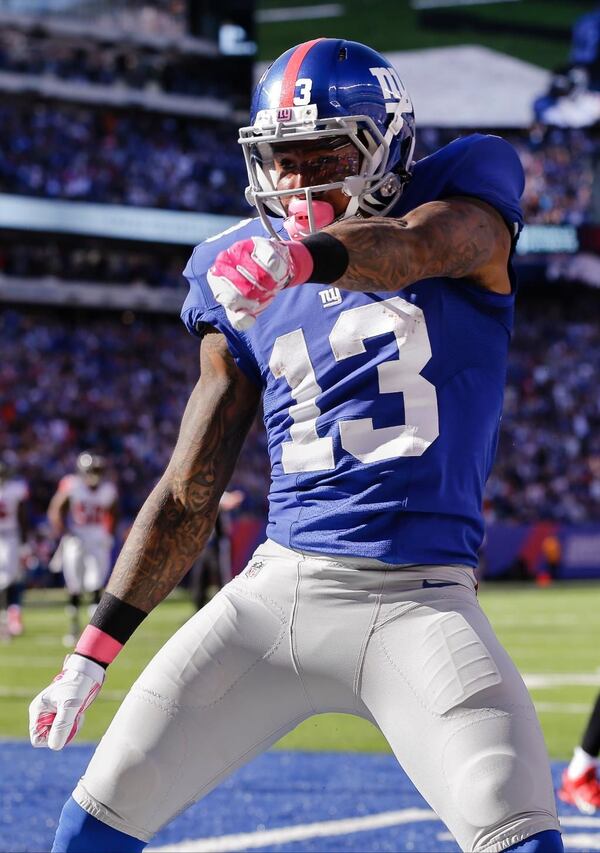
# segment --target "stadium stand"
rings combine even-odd
[[[40,101],[5,100],[0,108],[0,191],[47,197],[221,213],[241,213],[249,210],[239,193],[246,181],[243,159],[236,142],[236,128],[232,125],[138,112],[125,112]]]
[[[0,70],[16,74],[35,75],[92,84],[120,86],[181,94],[211,96],[234,101],[239,98],[239,88],[231,72],[217,81],[214,77],[215,62],[206,49],[191,54],[174,49],[165,50],[119,42],[107,45],[89,39],[89,33],[57,37],[37,27],[32,33],[16,27],[5,27],[0,33]],[[225,67],[221,62],[219,70]]]
[[[524,167],[526,178],[524,195],[522,200],[526,223],[531,224],[569,224],[577,226],[586,221],[591,199],[594,176],[593,162],[598,155],[598,139],[582,130],[563,128],[547,128],[537,124],[528,129],[518,130],[495,129],[486,128],[484,132],[496,132],[511,142],[518,152]],[[425,156],[460,135],[462,131],[436,128],[420,128],[417,134],[416,157]]]
[[[489,519],[532,522],[541,518],[566,523],[583,523],[596,521],[600,499],[600,411],[597,394],[597,379],[600,366],[600,330],[597,323],[597,293],[571,286],[568,291],[554,288],[533,296],[522,292],[518,307],[516,331],[511,352],[498,457],[488,485]]]
[[[32,485],[32,508],[36,522],[42,521],[53,488],[66,471],[71,470],[77,453],[89,446],[106,455],[122,486],[124,520],[130,522],[165,466],[174,445],[184,404],[197,378],[198,346],[175,318],[147,318],[124,311],[123,315],[45,311],[4,310],[0,322],[4,356],[0,369],[0,444],[4,456]],[[264,512],[264,498],[269,475],[262,433],[257,426],[247,444],[234,483],[248,495],[244,509]]]
[[[239,191],[247,183],[243,160],[236,142],[236,126],[228,123],[93,108],[40,100],[28,104],[14,100],[4,102],[0,108],[0,191],[45,197],[243,215],[249,210]],[[528,223],[580,225],[585,220],[593,185],[593,158],[597,155],[598,143],[580,130],[534,128],[526,132],[502,132],[518,149],[526,171],[525,212]],[[419,131],[417,156],[424,156],[465,131],[426,128]]]
[[[133,284],[172,289],[187,287],[182,272],[190,251],[178,247],[138,246],[134,248],[125,248],[117,244],[92,238],[79,238],[75,241],[68,237],[61,240],[43,235],[37,239],[29,234],[11,238],[5,233],[0,239],[0,275],[18,279],[42,279],[47,277],[66,282],[92,282],[107,285]]]
[[[251,213],[242,195],[246,174],[236,137],[248,96],[238,58],[220,56],[216,42],[187,31],[180,4],[166,0],[160,3],[111,3],[91,28],[87,19],[0,13],[0,92],[0,193],[50,200],[243,217]],[[32,485],[34,517],[41,523],[51,491],[82,448],[93,445],[106,454],[121,486],[125,524],[131,520],[165,464],[175,440],[180,414],[197,372],[197,347],[175,319],[186,285],[181,273],[193,245],[136,241],[135,234],[121,234],[123,239],[68,233],[50,228],[26,231],[22,222],[7,227],[0,239],[0,278],[13,302],[0,321],[6,355],[0,370],[0,446]],[[542,517],[563,523],[592,521],[598,502],[598,415],[591,378],[598,365],[598,331],[590,323],[598,295],[569,282],[573,305],[561,296],[561,276],[577,255],[540,256],[539,261],[522,258],[528,286],[522,289],[498,461],[488,489],[488,517],[499,522],[529,522]],[[587,131],[535,126],[496,130],[517,148],[526,171],[524,206],[528,225],[579,227],[589,222],[599,141]],[[232,483],[248,495],[242,511],[263,516],[269,479],[262,426],[254,426]],[[416,156],[423,157],[461,134],[494,128],[436,128],[419,125]],[[114,307],[113,313],[25,307],[40,302]],[[539,299],[540,285],[551,268],[555,280]],[[567,312],[569,321],[558,340],[555,329]],[[119,401],[132,401],[125,412]],[[151,304],[144,290],[157,296]]]
[[[174,317],[149,318],[129,312],[110,314],[13,310],[4,312],[0,325],[5,357],[0,368],[0,442],[29,481],[35,484],[34,506],[40,520],[52,488],[80,450],[91,445],[106,454],[122,485],[124,516],[131,520],[165,465],[175,441],[180,415],[197,373],[197,345]],[[600,499],[598,461],[600,457],[600,413],[594,391],[600,363],[600,332],[593,320],[596,293],[579,287],[567,297],[555,286],[550,297],[529,291],[520,294],[519,319],[511,356],[499,456],[488,487],[489,517],[497,520],[532,521],[541,517],[563,522],[592,522]],[[232,484],[247,494],[244,511],[263,512],[269,476],[262,426],[257,423],[243,452]]]

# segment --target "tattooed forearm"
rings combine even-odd
[[[112,594],[147,612],[162,600],[182,578],[201,551],[212,532],[221,496],[229,480],[239,452],[258,407],[259,391],[239,370],[227,350],[221,335],[209,334],[203,339],[201,377],[190,397],[182,422],[178,442],[167,470],[142,507],[122,550],[107,588]]]
[[[485,285],[497,290],[496,283],[504,288],[506,276],[506,263],[510,249],[510,239],[507,228],[498,214],[486,204],[473,199],[455,199],[426,203],[409,213],[404,219],[377,217],[365,220],[350,217],[324,229],[343,242],[348,250],[349,265],[343,277],[335,283],[343,289],[364,291],[397,290],[419,280],[439,276],[446,276],[454,278],[472,277]]]

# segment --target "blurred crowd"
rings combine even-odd
[[[121,492],[121,514],[130,522],[165,467],[174,446],[184,405],[198,376],[198,342],[187,333],[177,318],[139,318],[128,312],[122,315],[37,313],[5,310],[0,317],[0,333],[3,343],[3,358],[0,364],[0,446],[3,459],[31,485],[31,507],[34,523],[43,523],[48,502],[61,476],[73,470],[77,454],[88,447],[106,455]],[[246,495],[244,510],[264,514],[268,469],[263,431],[256,426],[246,443],[231,487],[242,489]]]
[[[172,288],[183,288],[187,286],[182,272],[191,253],[191,247],[170,246],[161,252],[160,247],[142,248],[121,248],[113,242],[108,244],[96,239],[81,237],[61,240],[45,238],[21,237],[17,240],[6,236],[0,236],[0,275],[28,278],[51,277],[69,282],[96,282],[108,284],[142,284],[155,287]]]
[[[5,99],[0,106],[0,192],[55,198],[230,214],[243,213],[248,209],[242,195],[247,182],[243,156],[237,144],[237,128],[232,124],[181,118],[137,111],[120,111],[54,103],[40,100],[29,102]]]
[[[72,469],[78,452],[90,447],[106,455],[121,488],[121,512],[126,519],[131,519],[164,469],[174,445],[183,408],[198,374],[198,344],[175,318],[147,318],[126,312],[123,316],[5,310],[0,319],[4,355],[0,365],[0,447],[4,458],[31,484],[34,519],[42,522],[49,497],[61,476]],[[487,492],[490,519],[528,522],[542,518],[566,522],[583,522],[597,519],[600,496],[600,398],[596,384],[600,363],[600,330],[593,319],[597,314],[598,294],[590,291],[578,301],[576,312],[545,296],[543,303],[523,297],[510,362],[499,454]],[[232,487],[242,489],[246,496],[243,511],[263,516],[269,481],[269,466],[262,423],[255,423],[234,474]]]
[[[487,491],[490,520],[515,520],[530,522],[546,519],[574,523],[598,521],[600,505],[600,394],[598,390],[598,377],[600,369],[600,328],[597,323],[599,295],[591,291],[584,297],[564,292],[561,301],[546,294],[540,299],[529,303],[522,299],[518,311],[518,319],[510,357],[499,451]]]
[[[234,109],[247,103],[249,93],[242,88],[244,77],[235,61],[230,58],[226,60],[188,53],[181,53],[172,48],[160,50],[124,42],[109,44],[91,41],[80,36],[58,38],[40,31],[27,32],[7,26],[0,29],[0,71],[39,76],[84,84],[124,87],[156,92],[216,98],[227,101]]]
[[[186,0],[128,0],[113,0],[108,4],[89,4],[89,13],[84,3],[73,6],[78,13],[80,9],[82,17],[92,16],[95,24],[101,27],[109,27],[123,34],[137,33],[146,37],[167,37],[173,39],[181,38],[186,33]]]
[[[528,130],[519,132],[499,130],[498,134],[505,138],[516,148],[524,168],[526,180],[522,203],[525,221],[531,224],[569,224],[577,226],[585,222],[591,200],[594,175],[594,159],[599,155],[600,139],[588,131],[562,128],[549,128],[535,125]],[[428,155],[458,136],[467,133],[454,130],[425,128],[417,131],[416,158]]]
[[[236,125],[139,112],[128,112],[35,100],[33,104],[7,99],[0,106],[0,192],[76,200],[242,215],[249,211],[242,194],[248,180],[238,142]],[[593,163],[599,143],[588,131],[535,128],[523,133],[502,133],[516,147],[525,168],[526,180],[523,205],[527,223],[578,225],[585,221],[592,194]],[[417,135],[417,157],[425,156],[459,135],[458,131],[423,129]]]
[[[129,38],[136,35],[148,39],[180,39],[186,34],[186,0],[111,0],[110,3],[90,3],[86,2],[21,4],[23,8],[22,24],[36,31],[52,30],[57,23],[59,31],[61,20],[66,21],[70,29],[74,23],[85,24],[95,32],[99,31],[112,34],[114,38]],[[14,11],[19,12],[19,3],[13,3]]]
[[[594,159],[598,152],[599,140],[587,131],[555,128],[543,129],[536,125],[528,134],[509,136],[510,140],[518,152],[525,170],[526,182],[522,202],[526,222],[544,224],[567,224],[578,226],[585,222],[591,200],[594,175]]]

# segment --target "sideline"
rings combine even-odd
[[[405,809],[339,820],[325,821],[253,832],[188,840],[163,847],[147,847],[147,853],[224,853],[272,845],[283,844],[320,837],[343,835],[388,827],[401,824],[425,821],[440,821],[436,814],[428,809],[409,808]]]
[[[252,832],[187,840],[163,847],[147,847],[147,853],[231,853],[265,846],[289,843],[319,837],[344,835],[383,828],[402,824],[426,821],[440,821],[435,813],[427,809],[410,808],[401,810],[380,813],[362,817],[331,821],[326,821]],[[584,849],[591,851],[600,850],[600,817],[584,816],[560,816],[561,827],[578,827],[599,830],[595,832],[585,832],[563,833],[563,841],[567,850],[580,851]],[[454,841],[453,836],[449,832],[445,831],[437,834],[437,841]]]

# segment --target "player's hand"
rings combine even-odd
[[[216,300],[225,308],[230,321],[237,329],[247,329],[282,289],[308,280],[312,267],[312,260],[308,251],[302,244],[290,241],[284,242],[271,238],[253,237],[236,243],[219,254],[207,275],[208,283]]]
[[[49,686],[39,693],[31,703],[29,709],[29,729],[31,742],[34,747],[48,747],[53,750],[60,750],[74,737],[83,723],[84,713],[99,692],[105,677],[105,671],[103,667],[89,659],[75,653],[66,657],[62,671]]]

